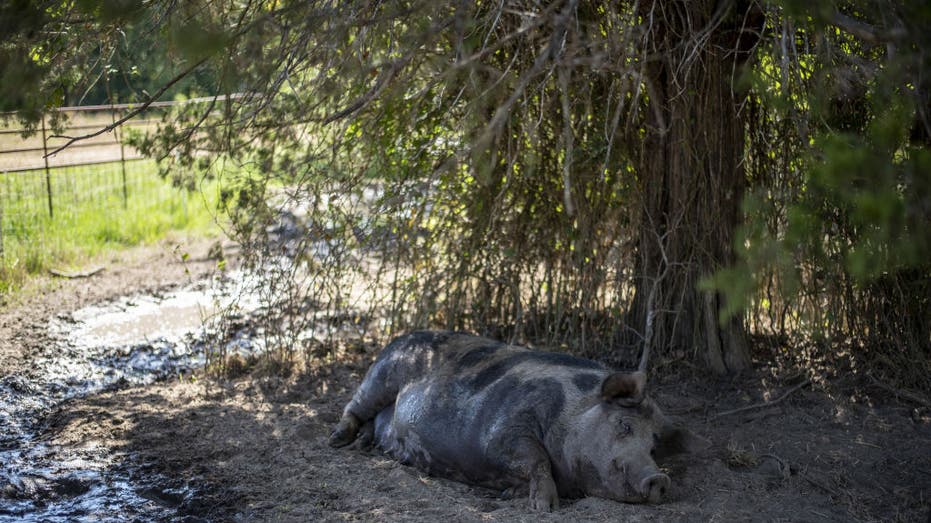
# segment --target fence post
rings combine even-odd
[[[42,130],[43,152],[43,156],[46,178],[46,183],[48,202],[48,206],[50,218],[54,218],[53,207],[53,200],[52,189],[50,179],[50,171],[48,157],[47,136],[45,120],[45,116],[43,113],[42,120]]]
[[[0,262],[2,262],[4,258],[4,253],[3,230],[3,194],[2,187],[0,187]]]
[[[122,126],[118,126],[114,131],[114,135],[120,146],[120,158],[122,181],[123,197],[124,209],[128,209],[128,191],[127,187],[126,164],[124,145],[122,141]],[[116,116],[119,112],[119,109],[111,109],[111,119],[114,124],[116,121]]]

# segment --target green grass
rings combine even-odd
[[[89,264],[102,255],[137,245],[155,242],[175,230],[190,235],[212,236],[219,232],[211,210],[216,208],[216,186],[208,182],[197,192],[187,192],[174,188],[158,176],[154,161],[135,161],[126,163],[124,196],[123,172],[119,162],[52,169],[49,178],[52,190],[52,216],[49,212],[47,182],[44,170],[15,173],[0,173],[0,203],[3,255],[0,265],[0,294],[7,294],[20,289],[31,276],[53,268],[73,269]]]

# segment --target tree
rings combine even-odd
[[[881,304],[892,303],[921,345],[927,342],[927,300],[891,299],[905,285],[927,285],[929,238],[918,224],[928,216],[927,160],[929,43],[920,23],[931,20],[927,8],[893,0],[853,3],[714,1],[445,3],[441,2],[273,2],[246,0],[221,8],[210,2],[61,2],[12,29],[3,56],[33,71],[28,97],[4,97],[5,105],[40,110],[85,79],[119,36],[150,26],[166,41],[164,59],[176,72],[158,96],[194,73],[210,80],[217,102],[182,110],[155,135],[135,142],[177,177],[217,173],[221,162],[241,166],[226,176],[224,199],[244,242],[255,240],[275,214],[269,207],[269,182],[284,186],[307,205],[314,225],[305,245],[327,239],[331,259],[305,266],[332,307],[344,306],[344,277],[367,277],[348,252],[379,253],[379,276],[389,279],[391,328],[441,325],[571,347],[616,362],[631,361],[650,318],[659,352],[684,351],[719,373],[740,371],[748,366],[747,333],[816,339],[827,324],[848,335],[877,331],[870,323]],[[363,186],[377,187],[383,192],[361,210]],[[92,31],[101,35],[96,46],[68,46]],[[871,201],[869,191],[844,189],[875,182],[883,189]],[[851,150],[867,151],[857,166],[846,160]],[[772,329],[794,317],[792,328]]]
[[[656,307],[676,312],[661,316],[657,345],[696,352],[718,373],[744,370],[750,364],[743,318],[735,316],[720,324],[722,298],[713,291],[700,289],[697,283],[732,263],[735,231],[741,220],[740,208],[746,183],[742,162],[744,155],[744,123],[738,113],[748,94],[738,83],[763,31],[764,13],[753,2],[669,1],[641,5],[640,15],[647,27],[644,48],[653,50],[653,57],[646,60],[644,82],[649,96],[645,136],[637,158],[638,179],[644,199],[639,244],[638,273],[645,277],[662,274],[668,267],[671,274],[662,280]],[[648,285],[639,285],[634,305],[635,324],[641,324],[646,317]]]

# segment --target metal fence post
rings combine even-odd
[[[114,135],[120,146],[120,160],[122,180],[124,210],[128,208],[128,194],[126,168],[126,162],[124,145],[122,141],[122,125],[114,129]],[[115,108],[111,110],[111,118],[114,125],[116,121],[116,116],[120,110]]]
[[[50,218],[54,218],[53,205],[53,200],[52,189],[50,179],[50,171],[48,158],[47,137],[45,118],[43,114],[42,119],[42,130],[43,152],[43,156],[46,178],[46,183],[48,202],[48,206]]]

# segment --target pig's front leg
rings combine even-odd
[[[513,451],[512,474],[520,481],[525,482],[529,487],[529,497],[531,509],[541,511],[549,511],[557,509],[559,505],[558,491],[552,475],[550,459],[542,444],[531,438],[520,438],[512,447]]]
[[[551,511],[559,508],[559,501],[557,489],[552,476],[549,463],[544,466],[538,466],[531,475],[530,480],[530,501],[532,509],[540,511]]]

